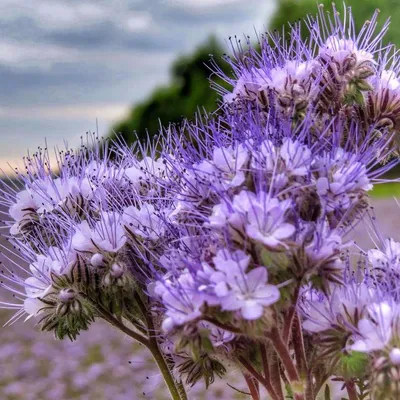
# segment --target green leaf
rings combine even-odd
[[[331,400],[330,390],[330,386],[327,384],[325,385],[324,396],[324,400]]]

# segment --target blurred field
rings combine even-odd
[[[0,330],[0,400],[75,400],[126,400],[147,399],[164,400],[169,398],[161,377],[154,366],[150,355],[145,348],[133,344],[130,338],[101,322],[94,324],[88,332],[83,332],[76,342],[57,341],[49,334],[39,333],[31,320],[25,323],[21,322]],[[189,400],[236,399],[250,398],[240,394],[227,386],[227,382],[241,390],[246,390],[240,373],[231,372],[225,381],[219,380],[206,393],[202,384],[198,385],[189,392]],[[400,208],[392,198],[372,200],[380,229],[384,235],[400,240]],[[365,248],[373,242],[367,233],[368,224],[362,223],[357,226],[354,233],[360,246]],[[2,312],[0,316],[2,324],[12,315],[7,312]]]
[[[371,192],[371,196],[380,198],[385,197],[400,197],[400,182],[393,182],[391,183],[387,183],[383,184],[375,185],[372,191]]]
[[[169,399],[162,378],[153,364],[151,356],[145,348],[132,343],[131,339],[104,323],[99,322],[81,335],[76,342],[57,341],[51,335],[38,332],[30,321],[23,325],[22,321],[10,327],[2,329],[0,333],[1,342],[0,349],[0,400],[74,400],[104,400]],[[205,396],[202,384],[190,391],[189,399],[240,399],[247,398],[220,382],[209,390]],[[239,388],[245,389],[241,380],[233,376],[227,380],[232,385],[236,383]],[[4,322],[6,313],[2,312],[1,316]]]

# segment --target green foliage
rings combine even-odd
[[[157,88],[148,99],[136,105],[132,110],[128,118],[113,127],[113,132],[121,134],[128,143],[136,139],[135,130],[140,138],[145,138],[147,130],[151,136],[159,131],[160,124],[164,126],[170,123],[179,123],[184,117],[191,118],[199,108],[210,112],[216,109],[217,95],[210,87],[209,79],[211,72],[209,67],[211,55],[217,60],[221,58],[223,52],[222,48],[213,36],[201,46],[192,54],[178,58],[171,67],[171,82],[168,86]]]
[[[391,183],[376,184],[370,194],[371,194],[372,197],[382,198],[387,197],[400,197],[400,183],[396,182],[389,182]],[[396,167],[397,172],[398,171],[398,167]]]

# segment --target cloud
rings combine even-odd
[[[0,7],[0,132],[0,158],[17,156],[24,153],[22,147],[34,148],[46,135],[52,143],[61,143],[63,137],[70,139],[72,145],[79,143],[79,135],[95,126],[98,118],[101,134],[109,129],[110,123],[121,116],[132,102],[139,101],[156,86],[167,82],[169,67],[178,54],[191,52],[213,32],[217,32],[220,38],[225,39],[230,35],[253,32],[253,25],[261,28],[275,0],[45,0],[0,0]]]
[[[227,7],[239,3],[243,3],[243,0],[165,0],[166,3],[172,5],[177,5],[185,8],[198,10],[205,9],[213,8],[222,6]]]
[[[6,39],[0,39],[0,65],[21,69],[32,68],[49,69],[53,64],[61,62],[73,62],[78,60],[78,53],[76,50],[49,44],[38,44],[34,45],[15,41],[9,41]]]
[[[151,26],[152,20],[151,14],[147,12],[139,12],[135,13],[130,13],[123,22],[123,25],[127,31],[132,32],[138,32],[145,31]]]
[[[48,32],[55,31],[67,31],[82,30],[87,31],[98,25],[105,23],[110,25],[119,27],[130,26],[134,17],[141,28],[147,27],[151,20],[148,15],[142,15],[129,12],[129,1],[97,1],[55,0],[37,0],[31,3],[24,0],[2,0],[0,3],[0,13],[2,21],[15,22],[22,20],[28,20],[36,24],[38,28]]]
[[[99,118],[106,122],[115,122],[128,114],[130,108],[125,104],[101,104],[79,105],[73,105],[73,104],[57,106],[44,106],[0,107],[0,118],[18,119],[22,118],[35,120],[54,119],[61,122],[66,119],[91,119],[94,121]]]

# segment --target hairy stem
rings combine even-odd
[[[117,328],[135,340],[149,348],[149,342],[148,338],[134,331],[125,325],[124,325],[122,321],[118,320],[115,316],[110,313],[105,309],[97,304],[96,305],[97,309],[99,310],[102,317],[105,320],[115,327]]]
[[[160,350],[158,345],[155,327],[153,320],[152,314],[142,299],[141,295],[137,292],[135,297],[137,302],[146,321],[147,326],[148,330],[149,344],[150,344],[149,348],[153,355],[157,363],[167,385],[170,391],[172,397],[174,400],[172,389],[175,388],[179,395],[178,399],[183,400],[187,400],[187,397],[184,385],[181,381],[176,381],[171,373],[171,369]]]
[[[257,381],[251,376],[246,373],[243,374],[249,389],[252,400],[260,400],[259,390],[256,384]]]
[[[262,384],[267,390],[272,400],[280,400],[277,396],[270,382],[267,381],[247,360],[242,357],[238,359],[241,364],[242,364],[249,374]]]
[[[186,393],[181,393],[177,386],[177,384],[174,378],[171,373],[170,369],[167,364],[165,359],[156,341],[152,341],[148,348],[151,352],[157,364],[159,369],[163,376],[165,382],[169,390],[172,400],[181,400],[186,399]]]
[[[297,366],[299,373],[301,377],[305,377],[307,374],[307,368],[308,370],[307,363],[303,335],[300,318],[296,312],[293,320],[292,333],[292,338],[295,356]]]
[[[282,337],[283,335],[283,340],[287,345],[288,343],[290,338],[290,334],[292,330],[292,326],[296,315],[296,311],[297,303],[299,295],[300,288],[300,284],[297,284],[297,285],[294,292],[292,300],[292,304],[289,309],[284,321],[283,330]]]
[[[149,338],[145,337],[132,330],[126,326],[117,318],[100,305],[96,303],[94,303],[102,318],[132,338],[145,346],[149,349],[153,356],[169,390],[172,400],[186,400],[187,398],[185,392],[181,394],[174,379],[161,351],[160,350],[156,338],[150,334],[150,330],[154,328],[151,316],[149,318],[151,321],[151,329],[149,325]]]
[[[349,381],[345,383],[345,387],[346,387],[349,398],[349,400],[358,400],[358,396],[355,384],[353,381]]]
[[[296,367],[292,359],[288,348],[286,344],[283,340],[277,328],[273,328],[268,336],[272,343],[278,355],[281,360],[287,374],[290,383],[297,386],[300,382],[300,377]],[[297,388],[294,388],[295,396],[295,400],[304,400],[304,395],[298,392]]]
[[[277,355],[276,352],[273,352],[271,357],[270,368],[270,373],[271,383],[279,399],[282,400],[284,399],[284,397],[282,389],[282,384],[280,372],[279,360]]]

